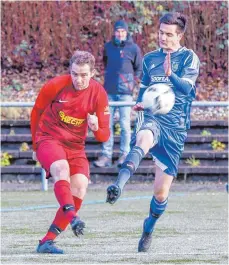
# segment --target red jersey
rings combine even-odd
[[[33,144],[33,149],[36,150],[36,143],[45,139],[55,139],[67,146],[76,150],[80,150],[84,149],[88,129],[87,118],[87,114],[95,114],[98,118],[99,127],[98,131],[93,132],[95,137],[98,141],[104,142],[108,140],[110,135],[109,122],[109,118],[110,118],[107,95],[104,89],[99,83],[92,79],[90,80],[88,88],[81,90],[77,90],[73,87],[72,80],[70,75],[63,76],[60,76],[53,79],[43,86],[37,98],[31,114],[31,128]]]

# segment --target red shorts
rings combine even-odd
[[[88,179],[90,175],[89,164],[84,150],[74,150],[70,149],[62,144],[58,141],[54,140],[43,140],[38,143],[37,146],[36,156],[41,165],[46,171],[47,178],[51,177],[50,172],[50,167],[52,163],[58,160],[63,160],[61,159],[67,160],[69,165],[70,171],[70,176],[74,175],[75,174],[84,174]]]

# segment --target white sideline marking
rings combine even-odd
[[[22,211],[33,210],[37,210],[49,208],[56,208],[60,206],[57,204],[53,205],[51,204],[49,205],[37,205],[25,207],[13,208],[0,208],[0,212],[13,212]],[[135,196],[133,197],[127,197],[119,198],[119,201],[142,200],[140,199],[150,199],[153,197],[151,196]],[[83,202],[83,205],[89,205],[102,204],[106,204],[105,199],[103,200],[97,200],[87,201]],[[173,193],[169,196],[172,197],[182,197],[186,195],[189,195],[189,193]],[[213,192],[208,192],[204,194],[206,195],[210,195],[214,196],[218,194]],[[202,195],[201,193],[196,193],[193,195],[197,196]]]

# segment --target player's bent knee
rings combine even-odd
[[[168,193],[163,191],[157,191],[159,192],[155,191],[154,194],[155,197],[157,201],[162,202],[166,200],[168,196]]]
[[[71,181],[71,189],[72,195],[77,197],[81,199],[83,199],[86,193],[88,185],[88,179],[85,175],[81,174],[75,174],[70,177]]]
[[[86,194],[87,189],[85,188],[71,188],[72,195],[81,199],[85,199],[84,198]]]
[[[169,189],[168,191],[167,187],[163,187],[164,186],[160,187],[154,187],[154,195],[156,199],[160,202],[161,202],[165,201],[168,197]]]
[[[65,180],[69,181],[69,166],[67,161],[65,160],[60,160],[53,162],[50,167],[50,172],[52,176],[56,181],[59,180]]]
[[[148,151],[152,146],[153,148],[154,139],[153,134],[151,130],[142,130],[138,132],[136,140],[136,145],[140,147],[145,151],[146,150],[147,152],[145,152],[146,154]],[[145,149],[149,149],[147,150]]]

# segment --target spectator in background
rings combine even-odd
[[[126,22],[121,19],[114,24],[114,35],[111,41],[105,44],[103,58],[105,66],[105,79],[104,86],[108,94],[109,101],[127,101],[131,102],[133,99],[133,92],[135,84],[140,82],[142,71],[142,58],[140,49],[137,44],[136,45],[128,32],[128,26]],[[125,106],[123,107],[119,107],[121,134],[120,155],[117,165],[121,166],[130,150],[131,126],[131,106]],[[109,140],[102,144],[102,155],[93,163],[97,167],[110,167],[112,164],[112,157],[114,141],[114,131],[113,133],[115,107],[110,107],[110,126],[111,134]]]

